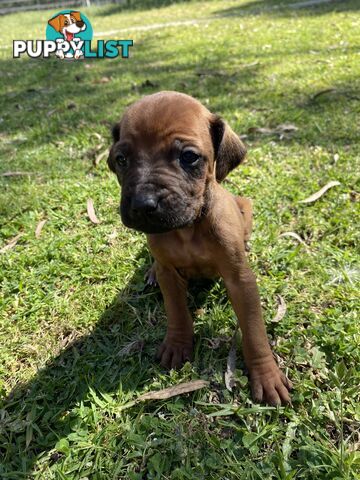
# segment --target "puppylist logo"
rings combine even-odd
[[[93,30],[89,20],[86,16],[78,11],[70,10],[63,10],[48,20],[46,31],[46,40],[13,40],[13,58],[19,58],[24,55],[33,58],[48,58],[52,55],[56,55],[59,59],[76,60],[80,59],[101,58],[115,58],[119,56],[122,58],[129,58],[129,49],[133,44],[133,40],[98,40],[96,51],[91,51],[91,43],[93,35]]]

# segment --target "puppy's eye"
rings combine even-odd
[[[185,150],[183,151],[182,151],[179,158],[180,162],[183,166],[193,166],[197,164],[200,158],[200,155],[195,152],[191,150]]]
[[[125,167],[127,163],[126,157],[121,153],[118,153],[115,158],[115,160],[118,166],[123,167]]]
[[[68,20],[67,22],[66,20],[64,23],[65,26],[68,26],[69,24]]]

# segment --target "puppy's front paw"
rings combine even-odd
[[[289,392],[292,388],[292,384],[280,370],[273,359],[272,360],[250,368],[250,381],[253,400],[260,403],[261,402],[267,403],[274,406],[287,404],[291,403]]]
[[[160,362],[162,366],[168,369],[177,369],[181,367],[186,361],[191,361],[193,353],[193,347],[192,343],[173,343],[165,339],[158,349],[156,357]]]

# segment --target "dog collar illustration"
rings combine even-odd
[[[49,20],[47,25],[46,34],[46,40],[13,40],[13,57],[18,58],[24,54],[31,58],[49,58],[53,53],[60,59],[76,60],[87,58],[115,58],[119,56],[122,58],[129,58],[129,48],[134,45],[132,40],[98,40],[96,52],[91,50],[91,43],[93,32],[91,24],[87,17],[78,11],[70,10],[63,10]]]

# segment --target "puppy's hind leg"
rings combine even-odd
[[[250,248],[248,242],[250,238],[252,230],[252,219],[253,215],[252,202],[251,200],[246,198],[237,196],[235,200],[243,217],[244,221],[244,236],[245,250],[250,252]]]

